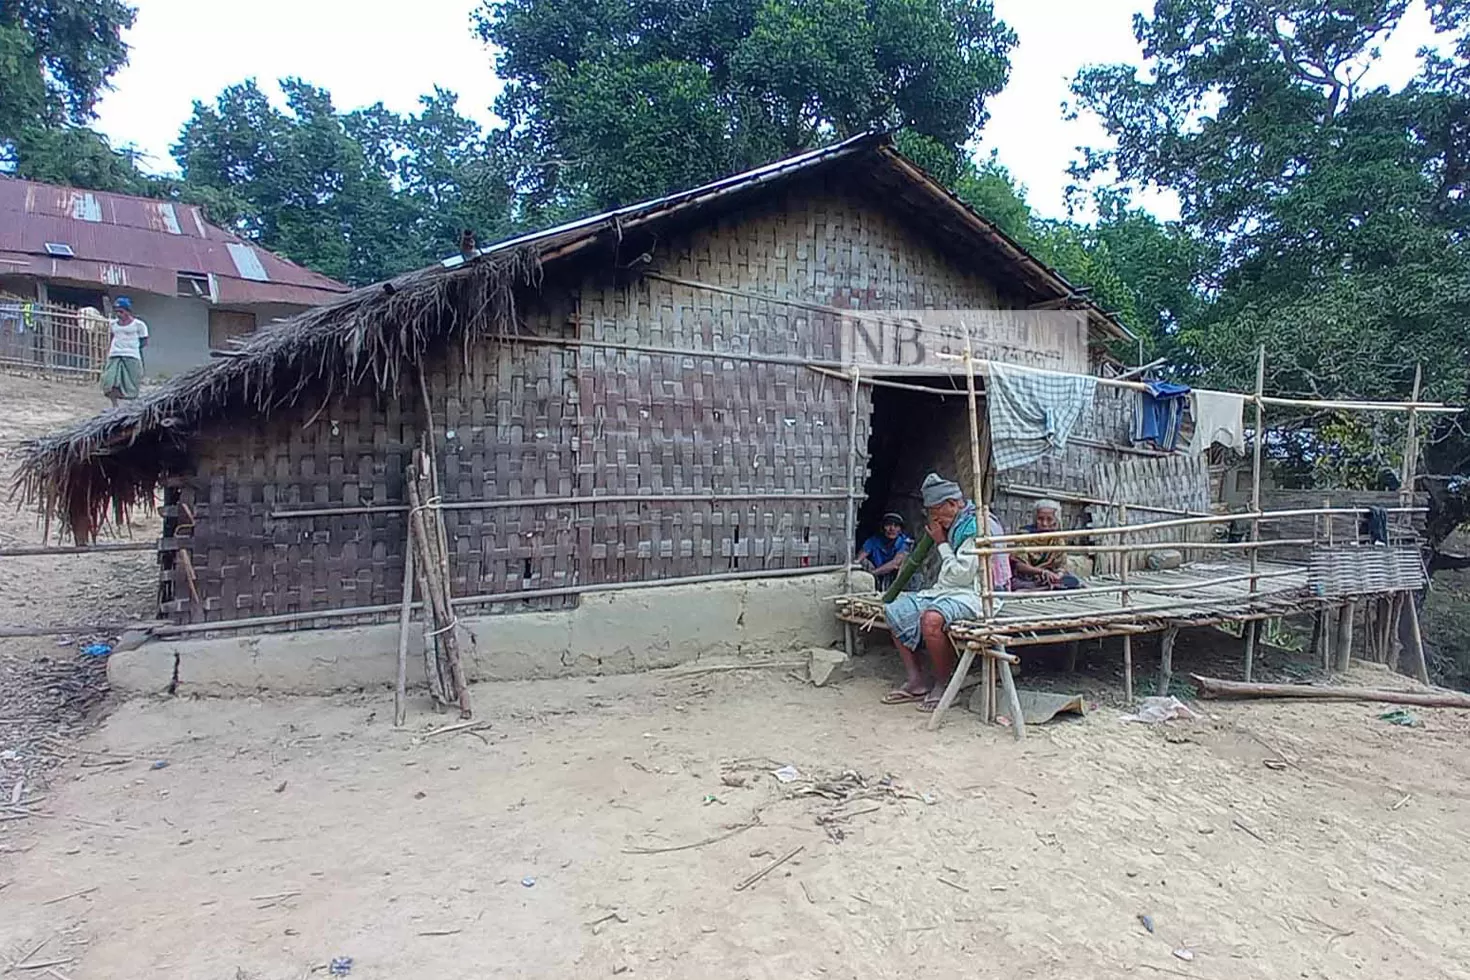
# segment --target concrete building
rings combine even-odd
[[[110,317],[115,296],[130,295],[135,314],[147,322],[151,333],[145,364],[149,377],[167,377],[208,361],[211,349],[226,349],[230,340],[349,292],[349,287],[279,257],[206,220],[198,207],[162,200],[71,188],[13,179],[0,179],[0,297],[8,297],[7,308],[28,300],[55,316],[32,318],[32,339],[11,336],[0,341],[12,357],[40,358],[39,363],[84,368],[93,348],[69,342],[76,329],[62,310],[92,306]],[[17,314],[0,322],[0,331],[25,332],[27,322]],[[55,322],[56,338],[45,338],[44,328]]]

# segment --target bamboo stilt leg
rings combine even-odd
[[[1414,594],[1409,592],[1406,596],[1405,609],[1409,620],[1410,632],[1409,665],[1413,670],[1415,675],[1422,684],[1429,685],[1426,658],[1423,643],[1420,623]]]
[[[1336,666],[1338,671],[1347,671],[1351,665],[1354,618],[1356,610],[1356,601],[1350,600],[1342,606],[1338,617],[1336,643]]]
[[[409,525],[405,543],[404,570],[402,581],[402,601],[400,615],[394,710],[394,727],[402,726],[406,718],[406,683],[408,639],[410,630],[411,611],[415,580],[414,567],[414,553],[411,522],[405,522]]]
[[[1070,674],[1075,674],[1077,670],[1080,648],[1080,642],[1076,640],[1068,641],[1066,649],[1066,671]]]
[[[964,682],[976,654],[976,650],[973,644],[966,644],[965,649],[955,670],[942,696],[940,701],[931,715],[927,725],[928,730],[935,730],[938,726],[943,713],[950,707]]]
[[[1022,709],[1012,673],[1011,665],[1004,661],[995,661],[1001,680],[1010,713],[1013,733],[1017,741],[1025,740],[1025,722]]]
[[[1260,620],[1253,620],[1245,623],[1243,631],[1244,635],[1245,659],[1244,676],[1247,683],[1252,680],[1257,642],[1260,626]]]
[[[1309,649],[1314,659],[1320,660],[1322,656],[1321,649],[1324,625],[1322,612],[1320,608],[1313,616],[1313,627],[1309,645]]]
[[[1387,663],[1390,669],[1397,672],[1399,668],[1403,646],[1401,638],[1401,628],[1404,612],[1405,593],[1399,592],[1392,596],[1390,608],[1388,634],[1388,656]]]
[[[1172,674],[1172,666],[1173,652],[1179,629],[1176,627],[1166,630],[1162,637],[1160,668],[1156,693],[1160,696],[1167,696]]]
[[[1321,657],[1322,669],[1328,672],[1332,671],[1335,661],[1335,641],[1337,624],[1336,611],[1330,607],[1323,607],[1319,612],[1322,622]]]
[[[1123,649],[1125,690],[1125,701],[1130,704],[1134,701],[1132,648],[1132,636],[1125,634],[1122,639]]]

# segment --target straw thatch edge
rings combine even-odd
[[[37,505],[48,524],[54,516],[78,543],[88,543],[108,517],[121,526],[135,508],[151,509],[163,480],[187,464],[185,439],[202,424],[242,412],[262,416],[310,396],[323,400],[370,383],[377,392],[397,393],[405,370],[415,364],[432,344],[446,337],[466,345],[484,336],[510,337],[517,333],[516,292],[541,285],[540,249],[530,245],[482,257],[450,269],[438,265],[370,286],[257,331],[229,356],[176,376],[160,388],[53,435],[23,442],[11,494],[22,506]]]

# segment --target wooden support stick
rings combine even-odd
[[[1253,667],[1260,626],[1259,621],[1251,621],[1243,624],[1245,658],[1244,675],[1247,682],[1251,681],[1253,674]]]
[[[402,592],[399,625],[394,712],[394,727],[402,726],[406,718],[406,688],[407,656],[415,579],[414,566],[413,523],[408,522],[408,529],[405,539],[404,568],[402,579]]]
[[[1133,700],[1133,673],[1132,650],[1132,634],[1125,634],[1122,638],[1125,691],[1125,702],[1131,704]]]
[[[82,546],[20,546],[0,549],[0,558],[12,557],[66,555],[81,555],[105,553],[154,551],[158,550],[158,542],[108,542]]]
[[[1410,631],[1409,665],[1420,682],[1427,685],[1429,681],[1427,665],[1415,595],[1411,592],[1406,595],[1405,608],[1409,621]]]
[[[1334,624],[1331,613],[1330,608],[1324,607],[1316,611],[1314,618],[1313,653],[1320,662],[1324,671],[1330,671],[1332,664],[1332,632]]]
[[[1161,650],[1160,669],[1156,693],[1160,696],[1167,696],[1172,676],[1172,664],[1174,648],[1179,631],[1179,627],[1170,627],[1163,634],[1161,640]]]
[[[804,845],[798,845],[761,870],[751,875],[733,887],[735,891],[742,891],[748,888],[794,857],[804,849]]]
[[[1388,639],[1387,666],[1393,671],[1398,673],[1403,646],[1401,639],[1401,629],[1404,613],[1404,604],[1409,593],[1399,592],[1391,595],[1390,604]]]
[[[1336,663],[1338,671],[1347,671],[1351,664],[1354,618],[1356,610],[1356,600],[1349,600],[1340,607],[1337,624],[1336,639]]]
[[[1011,716],[1012,729],[1017,742],[1025,739],[1025,722],[1022,708],[1014,680],[1010,664],[1003,661],[995,661],[1000,672],[1002,684]]]
[[[1262,459],[1264,443],[1263,395],[1265,371],[1265,348],[1262,344],[1258,350],[1258,357],[1255,392],[1255,426],[1253,452],[1251,512],[1261,513],[1260,501],[1262,474]],[[1250,571],[1253,577],[1258,571],[1258,548],[1253,547],[1249,552]],[[1258,518],[1251,521],[1250,530],[1250,540],[1253,544],[1259,541],[1260,522]],[[1250,581],[1249,591],[1253,596],[1258,590],[1258,582],[1254,577]],[[1247,680],[1250,675],[1250,666],[1247,662]]]
[[[1075,639],[1067,641],[1065,670],[1070,674],[1075,674],[1077,670],[1080,648],[1080,641]]]
[[[961,658],[927,724],[928,730],[935,730],[938,726],[943,713],[950,707],[963,684],[976,654],[976,647],[972,644],[966,644]]]
[[[1256,683],[1249,684],[1200,676],[1191,675],[1202,697],[1237,698],[1282,698],[1328,700],[1348,700],[1404,704],[1427,707],[1470,708],[1470,694],[1433,691],[1400,691],[1334,686]]]

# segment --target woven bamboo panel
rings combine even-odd
[[[397,398],[336,397],[326,405],[306,403],[277,413],[269,419],[209,430],[199,439],[195,471],[179,481],[177,503],[183,524],[192,513],[194,526],[177,528],[172,544],[188,553],[188,562],[174,561],[165,571],[170,599],[163,610],[178,622],[201,622],[395,602],[400,590],[405,526],[403,514],[376,514],[284,521],[269,517],[278,508],[392,505],[403,499],[402,475],[408,463],[415,423]],[[187,569],[194,569],[192,590]]]
[[[1131,425],[1129,393],[1099,386],[1091,410],[1073,434],[1087,443],[1073,441],[1060,453],[1047,456],[1032,463],[1006,471],[1003,482],[1045,489],[1050,492],[1082,496],[1097,497],[1094,475],[1098,467],[1111,460],[1125,458],[1121,452],[1091,444],[1104,443],[1110,446],[1127,445]],[[1001,492],[996,495],[994,510],[1006,530],[1017,530],[1032,523],[1036,498]],[[1063,502],[1062,523],[1066,528],[1084,526],[1085,505]]]
[[[1347,545],[1313,549],[1308,565],[1308,585],[1312,595],[1334,597],[1419,589],[1427,583],[1421,554],[1417,546],[1399,546]]]
[[[1200,513],[1208,512],[1210,491],[1208,466],[1203,457],[1175,454],[1169,456],[1133,458],[1098,464],[1094,474],[1095,488],[1093,496],[1118,504],[1147,504]],[[1207,524],[1133,533],[1128,536],[1127,544],[1156,544],[1165,548],[1207,538],[1211,532]],[[1099,574],[1116,574],[1124,557],[1129,560],[1129,569],[1145,568],[1148,552],[1140,551],[1129,555],[1105,554],[1096,556],[1095,565]],[[1127,524],[1155,523],[1164,515],[1135,508],[1128,512]],[[1119,524],[1119,516],[1116,509],[1096,515],[1095,523],[1100,526]]]

